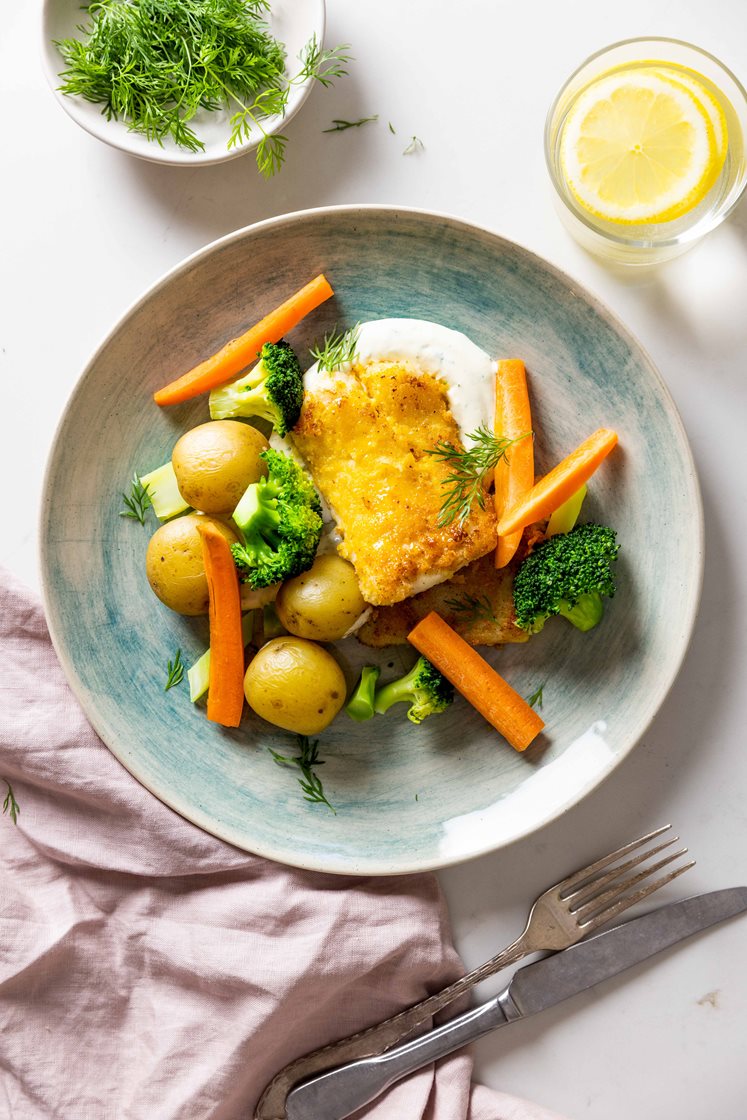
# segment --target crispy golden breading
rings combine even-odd
[[[333,512],[343,539],[338,552],[354,564],[364,600],[376,606],[397,603],[418,590],[418,581],[427,580],[433,584],[450,578],[456,571],[494,549],[496,542],[495,517],[489,497],[483,510],[476,501],[466,523],[437,526],[449,467],[428,453],[442,440],[461,447],[458,427],[449,410],[444,382],[405,363],[371,363],[315,387],[306,393],[300,419],[291,436],[311,472],[316,485]]]
[[[493,646],[508,643],[520,643],[528,640],[529,635],[517,627],[513,607],[513,576],[519,561],[514,559],[505,569],[495,570],[494,557],[490,554],[464,568],[448,581],[395,605],[375,608],[371,616],[356,635],[363,644],[374,647],[406,644],[408,634],[416,624],[430,612],[435,611],[471,645]]]

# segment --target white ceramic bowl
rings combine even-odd
[[[125,121],[107,120],[101,111],[101,105],[90,103],[81,98],[63,94],[59,91],[60,73],[64,67],[64,62],[54,42],[80,36],[79,25],[89,22],[79,0],[44,0],[42,15],[42,64],[47,79],[59,103],[72,119],[93,136],[113,147],[145,160],[162,164],[193,167],[220,163],[237,157],[256,148],[260,137],[230,149],[226,146],[230,135],[230,112],[222,110],[197,114],[192,124],[205,146],[203,151],[195,152],[179,147],[168,137],[162,146],[139,133],[129,131]],[[292,74],[299,54],[315,34],[319,43],[324,43],[325,23],[325,0],[274,0],[268,21],[276,37],[286,46],[288,72]],[[302,106],[309,94],[313,81],[308,79],[291,90],[286,113],[283,117],[270,117],[262,124],[269,135],[281,131]]]

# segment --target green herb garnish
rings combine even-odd
[[[121,516],[136,520],[143,526],[145,522],[145,513],[153,506],[148,486],[142,484],[138,476],[134,473],[131,485],[131,491],[129,496],[123,492],[122,497],[127,508],[119,512]]]
[[[425,146],[422,141],[418,137],[413,135],[409,143],[402,153],[405,155],[410,155],[424,150]]]
[[[164,687],[164,692],[177,685],[182,681],[184,674],[184,666],[181,655],[181,650],[177,649],[176,654],[173,660],[169,660],[167,664],[167,682]]]
[[[353,361],[355,356],[361,324],[357,324],[345,332],[335,332],[325,337],[321,348],[311,348],[311,354],[318,363],[320,371],[333,372],[345,364]]]
[[[374,122],[378,120],[378,115],[372,115],[374,116],[364,117],[354,121],[350,121],[338,119],[333,119],[332,123],[332,127],[323,130],[324,133],[328,133],[344,131],[353,128],[358,128],[370,122]]]
[[[3,815],[8,813],[13,823],[17,825],[17,818],[20,813],[20,809],[14,795],[10,782],[6,778],[1,779],[7,787],[7,793],[2,806]]]
[[[461,526],[468,518],[475,500],[482,509],[485,504],[485,488],[490,474],[512,445],[522,439],[530,437],[533,433],[525,433],[513,439],[497,437],[485,427],[480,427],[466,437],[473,445],[467,450],[458,449],[444,440],[425,452],[445,463],[451,468],[451,472],[442,484],[446,492],[439,516],[438,526],[445,527],[457,519]]]
[[[229,149],[259,135],[256,157],[259,169],[266,177],[277,171],[284,158],[286,136],[268,134],[264,125],[269,117],[285,115],[291,88],[311,78],[326,86],[347,72],[343,65],[349,61],[346,46],[324,51],[313,37],[299,55],[301,66],[295,76],[287,77],[285,51],[263,18],[269,7],[268,0],[98,0],[87,7],[90,23],[79,28],[85,39],[70,38],[56,42],[66,67],[61,74],[61,91],[101,105],[106,119],[122,120],[131,129],[162,145],[169,136],[178,146],[197,153],[205,148],[190,123],[201,110],[233,110]]]
[[[444,600],[445,604],[456,614],[460,616],[462,622],[470,622],[480,620],[494,622],[496,618],[492,603],[487,595],[479,596],[464,593],[463,595]]]
[[[531,696],[526,699],[530,707],[542,709],[543,705],[543,690],[546,682],[543,683]]]
[[[396,134],[396,130],[391,122],[388,122],[388,126],[390,133],[395,134]]]
[[[271,754],[274,760],[278,765],[286,767],[297,766],[301,773],[298,780],[304,795],[304,799],[313,803],[323,803],[336,815],[336,811],[325,796],[321,780],[312,768],[325,764],[318,756],[318,739],[311,743],[307,736],[297,735],[300,756],[285,756],[269,748]]]
[[[253,127],[263,133],[256,152],[257,167],[267,179],[278,171],[284,160],[287,137],[279,133],[267,134],[261,121],[271,116],[284,116],[291,89],[307,80],[316,80],[326,88],[333,84],[334,79],[346,75],[345,64],[350,61],[349,46],[345,45],[327,50],[321,49],[315,35],[300,53],[301,68],[293,78],[281,77],[276,84],[263,89],[249,106],[243,105],[232,92],[227,91],[228,97],[241,106],[231,119],[232,132],[228,144],[229,149],[251,138]]]

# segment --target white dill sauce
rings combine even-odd
[[[469,435],[481,426],[493,430],[495,411],[495,382],[497,362],[462,333],[433,322],[406,318],[392,318],[369,321],[360,326],[355,355],[356,363],[363,365],[373,362],[395,362],[409,364],[442,380],[447,387],[447,398],[450,410],[458,426],[465,447],[471,446]],[[350,368],[349,363],[333,373],[319,371],[316,363],[305,373],[305,388],[309,392],[333,389],[335,381],[345,380]]]

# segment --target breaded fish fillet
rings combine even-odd
[[[374,647],[406,644],[408,634],[419,621],[432,611],[436,612],[470,644],[490,646],[528,641],[529,635],[516,626],[513,603],[513,576],[520,560],[516,559],[504,569],[496,570],[492,553],[465,567],[450,580],[402,602],[394,605],[374,608],[371,616],[355,635],[363,644]]]
[[[450,577],[461,568],[494,549],[496,542],[495,516],[489,499],[484,510],[475,502],[468,520],[440,528],[438,523],[449,467],[428,453],[442,440],[461,448],[459,428],[448,407],[445,383],[405,362],[355,364],[349,371],[322,376],[308,384],[300,419],[291,436],[337,522],[342,539],[338,552],[353,563],[365,601],[374,605],[392,604]]]

